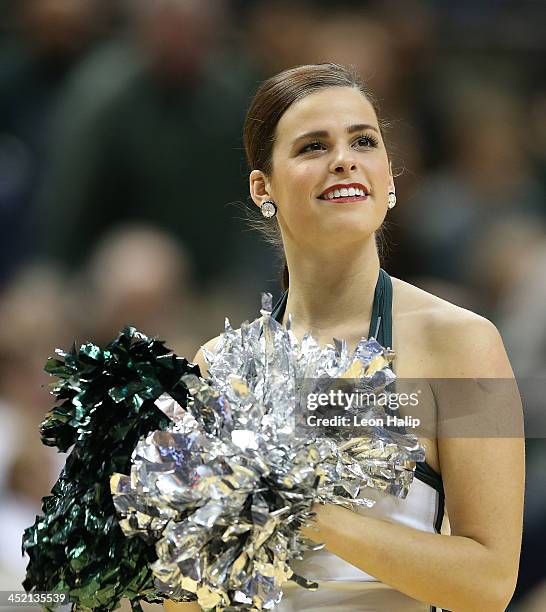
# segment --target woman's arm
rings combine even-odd
[[[183,603],[175,602],[170,600],[166,600],[163,605],[165,612],[201,612],[202,608],[195,602]]]
[[[357,514],[337,506],[317,504],[317,525],[304,530],[305,534],[316,541],[324,543],[327,549],[381,581],[418,600],[457,612],[478,610],[496,612],[505,610],[513,594],[517,578],[522,531],[524,480],[524,438],[438,438],[439,455],[452,536],[433,534],[378,519]],[[456,372],[450,376],[470,378],[513,378],[512,372],[499,334],[491,323],[480,317],[460,325],[451,324],[452,330],[446,335],[446,327],[441,337],[446,372]],[[511,408],[522,417],[520,404]]]

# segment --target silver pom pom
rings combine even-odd
[[[300,344],[291,330],[280,325],[271,316],[271,295],[264,295],[260,318],[234,331],[228,320],[215,352],[205,352],[211,379],[205,380],[189,375],[182,378],[192,396],[185,411],[163,396],[156,404],[172,419],[171,431],[151,433],[133,452],[131,476],[115,475],[111,483],[115,506],[123,518],[120,523],[126,535],[146,537],[156,542],[157,560],[152,566],[158,589],[176,599],[188,591],[195,593],[202,608],[271,610],[281,601],[283,584],[289,579],[309,588],[317,587],[291,571],[290,560],[301,559],[306,551],[321,548],[303,537],[298,528],[310,521],[312,502],[319,501],[351,507],[374,505],[365,493],[366,486],[404,498],[411,486],[416,461],[424,461],[424,450],[414,435],[401,434],[382,427],[372,427],[356,437],[341,441],[321,434],[302,436],[298,428],[299,399],[304,394],[327,388],[333,379],[357,379],[370,391],[382,390],[396,378],[388,366],[393,356],[374,340],[361,339],[351,355],[344,340],[322,347],[308,333]]]

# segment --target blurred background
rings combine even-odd
[[[382,0],[365,2],[204,0],[0,0],[0,542],[0,589],[18,589],[27,563],[20,555],[21,531],[32,523],[65,458],[40,444],[38,427],[51,402],[42,368],[53,349],[92,339],[100,344],[112,339],[126,322],[163,339],[178,353],[191,358],[202,343],[221,332],[226,314],[234,324],[257,317],[262,290],[280,295],[278,254],[247,226],[245,207],[250,207],[241,132],[244,113],[259,82],[279,71],[298,64],[329,61],[355,65],[379,98],[384,117],[390,121],[388,139],[397,177],[398,206],[387,216],[383,265],[390,273],[492,320],[500,330],[518,377],[546,376],[546,81],[544,77],[546,5],[545,1],[467,1]],[[530,612],[546,609],[546,440],[528,438],[525,524],[519,583],[510,610]],[[525,405],[530,416],[544,410],[544,395]]]

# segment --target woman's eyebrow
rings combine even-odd
[[[293,144],[297,143],[301,140],[309,138],[325,138],[329,136],[328,131],[324,130],[318,130],[314,131],[310,131],[300,135],[294,139]],[[377,128],[369,124],[355,124],[347,127],[345,131],[349,134],[360,131],[368,130],[372,130],[379,133]]]

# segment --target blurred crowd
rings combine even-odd
[[[39,443],[38,426],[51,404],[43,365],[54,349],[91,339],[100,344],[112,340],[127,322],[150,335],[162,337],[175,352],[191,358],[202,343],[221,332],[226,315],[235,324],[258,315],[262,290],[279,296],[278,254],[248,227],[247,171],[242,144],[242,121],[258,82],[281,70],[298,64],[328,61],[354,65],[379,99],[383,116],[390,122],[387,139],[396,174],[398,204],[386,221],[383,265],[390,273],[491,319],[501,331],[517,377],[546,380],[546,83],[543,70],[546,3],[516,2],[393,0],[352,2],[245,0],[0,0],[0,393],[0,589],[18,588],[27,562],[19,554],[21,530],[32,523],[65,458]],[[510,611],[546,610],[546,443],[543,438],[527,439],[527,472],[524,538],[519,584]],[[529,423],[545,408],[539,392],[524,403]]]

